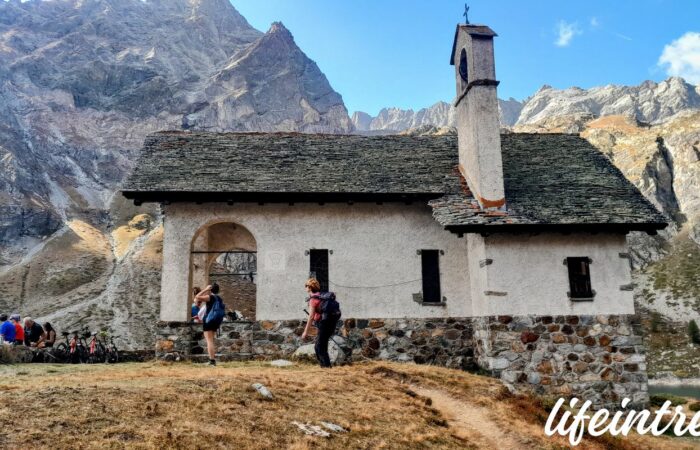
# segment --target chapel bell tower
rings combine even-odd
[[[494,209],[503,209],[505,205],[497,89],[498,82],[495,77],[493,38],[497,34],[486,25],[459,24],[456,30],[450,62],[455,67],[456,87],[456,97],[453,105],[456,109],[459,155],[459,168],[473,194],[483,208]]]

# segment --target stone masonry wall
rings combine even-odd
[[[595,406],[618,408],[622,399],[628,396],[636,406],[648,403],[645,351],[641,336],[635,334],[633,316],[600,315],[596,316],[504,316],[474,318],[476,364],[517,389],[561,397],[575,397],[592,401]]]
[[[353,360],[378,359],[434,364],[455,368],[468,369],[473,366],[473,345],[471,319],[447,319],[346,319],[340,323],[334,340],[350,353]],[[217,338],[217,353],[222,360],[289,358],[299,346],[305,344],[300,339],[305,322],[292,320],[287,321],[264,321],[252,322],[246,321],[224,322]],[[155,356],[164,360],[203,359],[206,348],[201,325],[177,322],[159,322]]]
[[[468,318],[424,319],[347,319],[341,322],[334,340],[356,361],[376,359],[432,364],[467,370],[481,369],[500,379],[517,391],[527,391],[542,395],[570,397],[575,396],[592,401],[596,407],[618,407],[622,398],[629,397],[636,407],[648,401],[645,351],[641,337],[635,333],[632,316],[499,316]],[[224,322],[217,338],[217,352],[221,360],[269,359],[289,358],[301,344],[304,321],[291,320],[287,321],[248,321]],[[176,322],[160,322],[155,355],[164,360],[205,359],[206,346],[200,325]]]
[[[375,359],[414,362],[420,364],[432,364],[467,370],[474,368],[472,318],[447,318],[445,319],[347,319],[339,331],[340,336],[345,338],[347,347],[351,347],[353,359]]]

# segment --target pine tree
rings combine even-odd
[[[699,344],[700,346],[700,330],[695,320],[691,320],[688,325],[688,332],[690,339],[694,344]]]

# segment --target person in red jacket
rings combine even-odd
[[[318,330],[315,342],[315,351],[317,359],[322,368],[330,368],[332,366],[328,350],[329,341],[334,333],[340,314],[334,316],[323,318],[324,314],[322,310],[322,297],[320,284],[318,280],[314,278],[309,278],[305,284],[305,288],[309,296],[309,318],[301,337],[302,341],[306,339],[311,329],[311,326],[315,326]]]
[[[12,314],[10,318],[14,325],[16,333],[15,340],[15,345],[24,345],[24,329],[21,323],[21,318],[19,314]]]

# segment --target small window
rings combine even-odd
[[[570,288],[569,297],[573,300],[590,300],[594,297],[595,293],[591,286],[590,269],[591,260],[587,257],[567,257],[565,263],[567,265],[568,271]]]
[[[319,282],[323,292],[329,291],[329,272],[328,265],[329,267],[328,259],[329,251],[326,249],[313,249],[309,251],[310,259],[310,277],[316,278]]]
[[[425,303],[437,303],[442,302],[440,284],[439,257],[439,250],[421,250],[422,274],[422,288],[423,297],[422,301]]]

